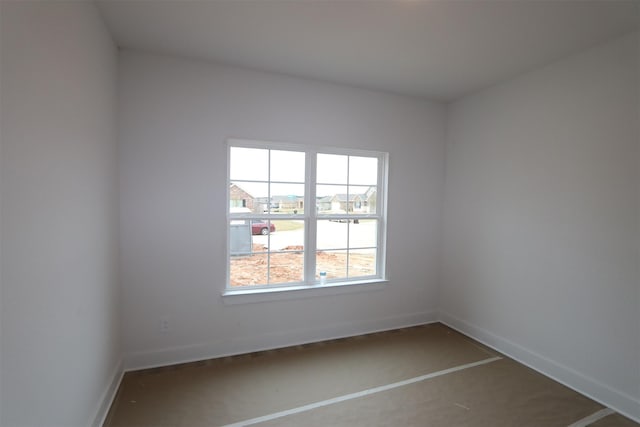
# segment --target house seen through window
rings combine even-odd
[[[229,142],[228,207],[228,288],[306,285],[320,285],[320,276],[326,276],[326,283],[360,282],[384,278],[384,262],[386,154],[350,150],[320,149],[247,141],[233,140]]]

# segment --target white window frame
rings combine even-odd
[[[225,303],[252,302],[262,300],[296,298],[303,296],[322,295],[329,289],[333,293],[340,293],[358,291],[365,289],[380,289],[387,281],[386,261],[387,197],[388,173],[388,153],[374,151],[318,146],[313,146],[275,142],[232,138],[227,141],[226,224],[226,280],[222,294],[225,298]],[[305,179],[304,206],[313,208],[304,210],[304,214],[281,214],[231,213],[229,207],[231,182],[237,182],[230,179],[230,159],[232,147],[295,151],[305,153]],[[304,220],[304,278],[301,282],[235,287],[230,287],[230,222],[236,220]],[[317,220],[336,220],[373,219],[377,220],[376,263],[376,275],[359,277],[352,279],[343,278],[330,280],[322,286],[316,276],[316,250]],[[318,214],[316,208],[316,162],[318,153],[353,156],[378,158],[376,209],[374,214],[349,213],[341,214]]]

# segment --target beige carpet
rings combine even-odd
[[[493,361],[499,354],[440,324],[433,324],[357,337],[130,373],[126,374],[105,425],[111,427],[158,426],[221,426],[266,416],[274,419],[251,422],[257,426],[479,426],[567,426],[602,409],[601,405],[505,357]],[[598,427],[639,425],[614,413],[591,425]],[[487,363],[452,372],[441,371],[481,361]],[[353,397],[348,395],[377,388],[381,390],[368,395]],[[307,406],[296,413],[285,415],[277,413]],[[347,396],[343,402],[330,403],[341,396]],[[406,380],[416,381],[409,384],[393,385]],[[415,378],[435,373],[434,378]]]

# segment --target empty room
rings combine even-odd
[[[602,427],[640,426],[640,2],[628,0],[0,0],[0,426],[5,427],[261,426]]]

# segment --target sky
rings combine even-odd
[[[271,180],[271,196],[282,196],[287,195],[304,196],[305,160],[305,152],[238,147],[231,147],[230,164],[230,179],[254,197],[267,197],[269,193],[267,181]],[[363,194],[369,186],[375,186],[377,182],[378,159],[374,157],[353,156],[330,154],[317,154],[317,197],[329,195],[350,193],[355,194]],[[348,182],[352,187],[348,191]]]

